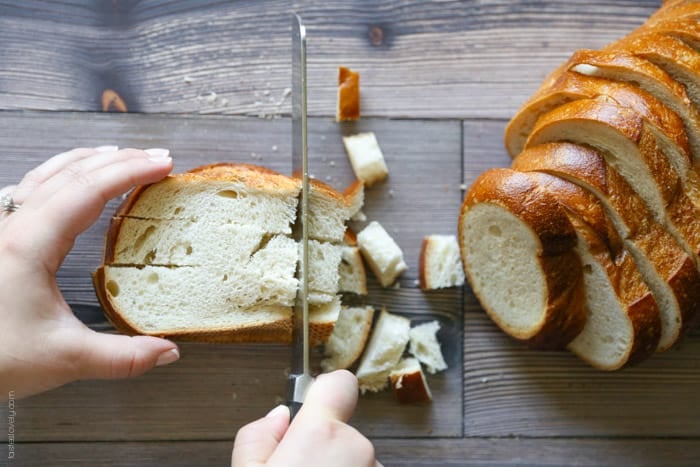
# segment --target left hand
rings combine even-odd
[[[107,202],[135,185],[155,182],[166,176],[172,168],[172,161],[165,150],[119,150],[115,147],[77,149],[57,155],[27,174],[17,186],[1,190],[0,197],[10,195],[19,208],[14,212],[0,212],[0,400],[8,398],[11,390],[13,397],[19,398],[51,389],[75,380],[91,378],[121,378],[139,375],[157,365],[171,363],[180,357],[175,343],[154,337],[101,334],[91,330],[77,319],[64,299],[56,283],[56,272],[73,246],[75,239],[98,219]]]

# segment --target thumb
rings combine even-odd
[[[85,327],[73,341],[72,346],[78,345],[73,354],[78,356],[73,364],[77,372],[77,379],[117,379],[137,376],[142,374],[156,366],[166,365],[179,359],[179,350],[175,344],[167,340],[149,336],[131,336],[98,333]]]
[[[232,456],[232,467],[248,467],[265,464],[277,447],[284,436],[290,423],[290,413],[288,407],[281,405],[274,409],[264,417],[241,428],[236,435]]]

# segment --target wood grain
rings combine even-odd
[[[511,438],[489,439],[472,438],[468,439],[382,439],[374,441],[378,459],[387,467],[431,467],[452,466],[475,467],[550,466],[625,467],[671,465],[678,467],[694,467],[700,464],[700,447],[696,440],[673,439],[669,440],[645,439],[634,440],[568,439],[515,439]],[[166,465],[170,467],[228,465],[232,445],[231,441],[213,442],[145,442],[93,443],[43,443],[21,444],[17,446],[16,465],[41,465],[49,458],[53,467],[103,465],[145,467]]]
[[[411,0],[365,1],[297,1],[293,2],[241,0],[234,2],[207,1],[139,2],[65,2],[55,5],[35,0],[23,2],[0,2],[0,109],[101,110],[104,90],[115,91],[128,111],[155,113],[222,113],[268,117],[289,113],[290,62],[289,11],[301,12],[308,29],[309,109],[314,116],[334,116],[337,66],[343,64],[361,72],[363,116],[423,118],[508,118],[547,74],[577,48],[599,48],[641,24],[659,6],[659,0],[576,1],[478,0],[427,2]]]

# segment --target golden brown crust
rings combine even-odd
[[[642,277],[633,260],[619,239],[612,242],[606,237],[614,228],[608,219],[601,204],[592,193],[560,177],[561,174],[577,173],[580,167],[586,167],[586,172],[591,173],[594,183],[605,184],[603,177],[608,172],[603,159],[590,149],[566,143],[560,144],[554,143],[526,150],[515,159],[512,167],[525,171],[541,171],[540,180],[566,209],[574,226],[581,236],[587,241],[590,251],[606,271],[621,304],[626,312],[633,330],[632,345],[626,358],[625,365],[632,365],[645,359],[656,350],[661,332],[660,316],[657,303]],[[578,355],[585,360],[586,355]]]
[[[657,272],[671,288],[679,305],[682,316],[683,330],[687,329],[688,324],[697,320],[700,307],[700,276],[694,262],[680,247],[676,242],[653,218],[646,205],[623,178],[618,173],[608,166],[603,157],[595,151],[583,148],[576,151],[576,157],[567,158],[555,157],[549,159],[541,158],[537,161],[538,166],[527,164],[527,154],[520,160],[517,168],[543,171],[580,184],[583,188],[591,187],[608,199],[613,208],[618,213],[630,230],[630,239],[635,242],[656,267]],[[586,177],[586,173],[605,173],[606,179],[602,184],[600,177]],[[582,165],[592,167],[597,165],[602,168],[597,171],[590,169],[584,172],[577,170]]]
[[[391,374],[390,379],[390,383],[395,397],[400,404],[420,404],[429,403],[433,400],[423,376],[419,370],[414,372],[399,374]]]
[[[515,336],[507,323],[499,322],[500,317],[486,306],[485,310],[496,324],[507,333],[534,348],[547,349],[562,349],[581,332],[585,322],[584,293],[581,261],[574,249],[576,244],[576,233],[565,212],[556,199],[539,185],[533,176],[508,169],[490,169],[478,177],[468,192],[462,205],[458,228],[458,235],[461,253],[466,275],[473,285],[465,250],[466,239],[463,225],[466,214],[470,208],[480,203],[491,203],[506,209],[530,227],[539,240],[542,249],[537,258],[546,282],[546,308],[542,325],[528,336]],[[482,304],[486,303],[478,290],[473,290]]]
[[[338,121],[352,121],[360,119],[360,77],[359,73],[342,66],[338,67],[338,90],[337,113],[336,117]]]

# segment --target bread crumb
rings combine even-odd
[[[459,188],[460,188],[461,191],[466,191],[468,188],[466,184],[460,184]]]
[[[189,84],[190,84],[194,81],[193,78],[187,75],[183,78],[184,83]]]
[[[484,384],[488,383],[489,379],[486,377],[482,377],[481,379],[481,383]]]
[[[278,146],[277,145],[273,145],[272,147],[272,151],[275,152],[277,152],[278,148]]]
[[[232,395],[232,399],[233,401],[237,400],[238,396],[236,392],[233,392]]]
[[[216,93],[212,91],[206,98],[207,102],[210,103],[214,103],[217,99],[217,95]]]

